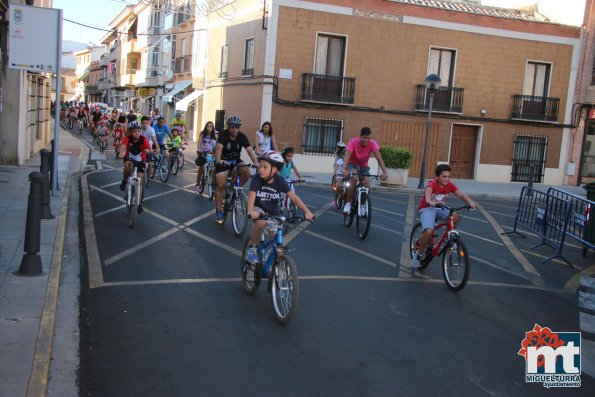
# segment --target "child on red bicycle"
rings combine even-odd
[[[425,189],[425,194],[421,199],[418,207],[418,211],[422,225],[423,233],[419,241],[419,246],[417,252],[412,259],[411,267],[415,269],[419,268],[426,250],[428,244],[431,240],[433,235],[435,225],[437,221],[445,221],[449,215],[449,210],[444,208],[436,208],[437,205],[444,205],[449,194],[452,193],[469,205],[473,208],[476,207],[475,203],[454,184],[450,181],[451,175],[451,167],[447,164],[441,164],[436,167],[435,171],[436,179],[429,181]],[[454,212],[455,225],[458,224],[459,218],[458,214]]]

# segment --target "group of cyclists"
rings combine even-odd
[[[288,182],[292,172],[302,181],[302,176],[293,162],[294,148],[287,147],[279,151],[273,137],[271,123],[265,122],[255,136],[256,145],[252,145],[247,135],[240,131],[242,121],[237,115],[227,118],[227,128],[219,133],[211,121],[207,122],[200,134],[197,142],[198,168],[195,192],[198,192],[199,184],[204,174],[207,157],[214,163],[212,169],[215,188],[215,221],[223,225],[224,217],[222,205],[227,175],[230,171],[234,180],[239,175],[241,187],[250,180],[247,207],[247,213],[254,220],[247,257],[248,261],[258,261],[256,248],[263,230],[272,236],[276,233],[276,222],[259,220],[260,214],[280,216],[280,202],[286,194],[304,214],[304,219],[313,220],[313,214],[295,192]],[[184,122],[179,112],[169,126],[157,108],[149,116],[136,115],[132,109],[127,115],[115,109],[109,115],[99,106],[92,108],[87,105],[78,104],[66,108],[65,114],[76,119],[86,117],[92,131],[102,140],[112,135],[117,157],[123,158],[123,178],[119,188],[124,191],[130,174],[135,166],[140,179],[150,169],[154,154],[175,153],[187,139],[184,128]],[[336,184],[335,191],[340,192],[344,180],[351,178],[353,182],[346,191],[345,203],[342,209],[344,213],[349,213],[357,178],[361,178],[368,189],[370,185],[370,168],[368,163],[371,156],[375,157],[381,171],[380,180],[386,180],[387,172],[378,143],[371,138],[372,131],[368,126],[360,130],[360,135],[349,140],[347,144],[337,142],[334,169]],[[446,211],[440,208],[450,193],[454,194],[474,208],[476,204],[450,181],[450,166],[440,164],[436,169],[436,178],[428,183],[418,206],[419,215],[423,223],[424,233],[418,252],[412,257],[412,268],[419,267],[425,248],[432,235],[435,221],[444,219]],[[243,148],[258,171],[252,177],[241,157]],[[144,191],[141,187],[139,213],[143,212],[142,202]],[[337,202],[337,193],[335,193],[335,207]]]

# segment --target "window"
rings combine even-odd
[[[319,34],[317,38],[316,55],[315,69],[314,72],[316,74],[341,77],[342,75],[343,77],[345,45],[346,38]]]
[[[156,47],[155,45],[151,54],[151,66],[156,67],[160,66],[159,65],[159,56],[160,48],[157,44]]]
[[[151,25],[149,26],[154,27],[160,27],[161,25],[161,11],[154,11],[153,15],[152,16]]]
[[[227,78],[228,66],[228,44],[224,44],[221,49],[221,60],[219,78]]]
[[[254,66],[254,38],[246,39],[245,48],[244,67],[242,71],[242,75],[252,75]]]
[[[523,95],[542,97],[548,97],[549,81],[551,68],[551,64],[534,62],[529,61],[527,65],[523,90]]]
[[[544,173],[547,144],[547,136],[525,135],[516,134],[514,144],[512,164],[512,182],[528,182],[532,166],[533,168],[533,182],[542,183]]]
[[[171,69],[174,70],[175,70],[175,62],[177,42],[176,35],[172,35],[171,38]]]
[[[342,140],[343,120],[337,119],[306,118],[304,126],[305,134],[304,132],[303,149],[304,153],[310,153],[332,155],[334,154],[336,143]]]

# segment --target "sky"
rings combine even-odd
[[[137,0],[95,0],[91,2],[76,0],[54,0],[54,7],[63,9],[63,18],[98,27],[108,29],[109,22],[127,5],[135,4]],[[482,4],[486,5],[510,8],[532,4],[538,4],[541,12],[555,22],[578,26],[582,24],[585,0],[482,0]],[[79,26],[65,20],[63,24],[63,39],[86,43],[90,41],[99,44],[100,38],[104,36],[106,32]]]

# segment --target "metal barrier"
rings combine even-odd
[[[544,263],[556,258],[562,258],[570,267],[574,267],[566,258],[562,256],[562,252],[570,216],[570,205],[568,201],[564,199],[551,194],[545,193],[526,186],[522,188],[517,209],[513,231],[502,233],[505,234],[515,233],[523,237],[526,237],[516,229],[519,225],[536,234],[542,238],[541,243],[531,247],[533,249],[543,245],[547,245],[557,250],[556,254],[547,258],[541,262]]]
[[[591,241],[588,240],[588,234],[595,229],[590,222],[595,222],[595,218],[594,214],[595,208],[595,202],[591,201],[579,196],[554,187],[550,187],[547,192],[548,194],[567,201],[570,206],[570,217],[567,229],[567,235],[581,242],[583,246],[582,252],[585,257],[589,247],[595,250],[595,236],[590,236]]]

